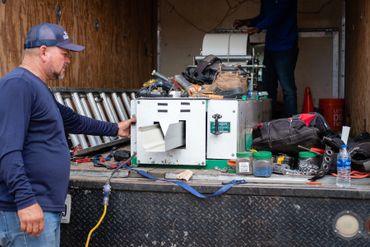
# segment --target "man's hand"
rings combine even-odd
[[[234,20],[233,26],[236,30],[237,29],[243,26],[250,26],[251,24],[251,23],[250,19],[238,19]]]
[[[256,33],[259,33],[260,31],[258,28],[254,27],[248,27],[246,31],[249,35],[252,35]]]
[[[130,128],[131,124],[135,123],[137,118],[133,117],[129,119],[118,123],[118,129],[119,127],[118,134],[116,135],[123,137],[130,137]]]
[[[20,226],[21,230],[33,236],[39,236],[43,230],[44,228],[44,218],[43,211],[40,206],[36,203],[28,207],[21,209],[17,212],[20,222]]]

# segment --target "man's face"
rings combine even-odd
[[[62,48],[56,47],[47,47],[46,53],[47,52],[48,53],[48,57],[46,67],[46,72],[48,79],[55,80],[63,79],[65,75],[65,71],[66,67],[70,64],[71,60],[70,55],[70,51],[67,50]]]

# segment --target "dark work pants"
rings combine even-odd
[[[288,50],[282,51],[270,51],[265,49],[264,54],[264,62],[263,62],[266,67],[263,72],[262,78],[263,78],[262,86],[264,90],[268,92],[270,97],[272,100],[272,114],[273,118],[280,117],[290,117],[293,115],[297,114],[297,92],[295,81],[294,72],[297,60],[298,54],[298,48],[293,48]],[[284,103],[284,116],[277,116],[276,110],[278,82],[279,81],[283,91]]]

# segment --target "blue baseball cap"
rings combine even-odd
[[[28,49],[43,46],[41,45],[50,46],[55,46],[69,50],[77,52],[84,50],[86,47],[79,45],[72,43],[72,42],[67,33],[62,26],[54,24],[48,23],[41,23],[43,24],[36,25],[31,27],[27,34],[26,40],[24,45],[24,49]]]

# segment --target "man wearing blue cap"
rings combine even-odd
[[[248,19],[238,19],[234,21],[234,27],[238,28],[242,26],[248,26],[247,33],[254,34],[266,29],[266,37],[264,53],[264,64],[266,67],[263,72],[263,89],[268,92],[272,100],[273,117],[288,117],[297,114],[297,97],[294,73],[298,54],[297,8],[297,0],[261,0],[260,14],[254,18]],[[276,107],[278,82],[280,82],[283,91],[284,101],[284,116],[277,115]]]
[[[64,203],[68,188],[70,160],[69,150],[64,133],[113,136],[129,136],[129,127],[136,119],[127,120],[117,124],[99,121],[76,114],[69,108],[57,103],[46,84],[48,80],[57,80],[63,78],[67,67],[71,61],[69,53],[83,51],[84,47],[73,43],[64,29],[59,25],[44,23],[32,27],[27,34],[25,45],[25,54],[21,65],[0,79],[0,242],[0,246],[18,246],[41,247],[59,246],[61,213],[64,209]]]

